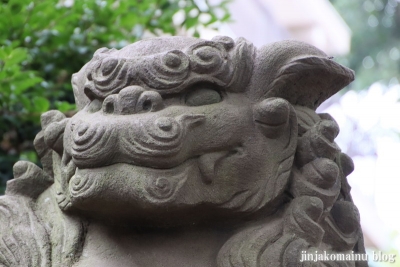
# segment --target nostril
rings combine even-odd
[[[170,119],[166,118],[159,118],[156,123],[159,128],[164,131],[170,131],[172,129],[173,125]]]
[[[163,108],[163,100],[161,96],[158,92],[152,91],[144,91],[137,100],[135,112],[139,113],[142,112],[152,112],[160,110]]]
[[[114,114],[116,107],[115,107],[117,95],[111,95],[107,97],[106,97],[102,105],[102,109],[104,113],[109,114]]]
[[[151,110],[152,106],[152,104],[151,100],[148,99],[143,102],[143,106],[142,107],[143,111],[147,111]]]
[[[114,113],[114,104],[111,102],[107,102],[109,103],[106,103],[105,109],[106,113]]]

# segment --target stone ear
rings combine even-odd
[[[354,80],[354,72],[327,57],[308,55],[307,56],[297,57],[289,61],[279,68],[275,75],[266,92],[266,97],[281,97],[287,100],[294,105],[305,106],[314,110],[324,101],[333,95]]]
[[[354,72],[336,62],[329,57],[322,51],[311,45],[302,42],[291,40],[286,40],[263,46],[257,50],[254,66],[253,74],[251,79],[250,94],[254,99],[265,99],[273,97],[279,97],[285,99],[294,106],[303,106],[314,110],[324,101],[354,80]]]

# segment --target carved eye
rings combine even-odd
[[[222,101],[222,98],[220,93],[214,89],[206,87],[207,86],[202,86],[194,89],[187,93],[185,100],[185,103],[189,106],[196,106],[207,105],[217,103]]]
[[[136,105],[136,112],[144,112],[157,111],[161,109],[163,105],[163,101],[161,96],[158,92],[150,91],[146,91],[141,94]]]

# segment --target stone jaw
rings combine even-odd
[[[113,242],[95,229],[99,226],[116,235],[115,225],[122,226],[132,238],[126,246],[134,253],[141,244],[135,244],[135,229],[146,226],[145,235],[153,236],[155,230],[162,238],[180,238],[198,231],[213,232],[213,240],[199,239],[197,246],[214,250],[199,260],[201,266],[225,267],[254,266],[298,266],[301,252],[326,249],[332,253],[364,253],[358,211],[352,202],[346,177],[353,169],[351,159],[341,152],[334,140],[339,130],[337,124],[329,115],[315,113],[317,106],[355,78],[352,71],[334,62],[318,49],[300,42],[283,41],[257,49],[242,37],[235,41],[227,37],[217,37],[210,41],[181,37],[165,37],[138,42],[120,50],[100,49],[72,80],[78,111],[71,119],[56,111],[50,111],[42,116],[42,130],[34,141],[43,165],[43,170],[30,163],[20,162],[14,166],[15,180],[9,182],[6,195],[0,198],[0,237],[0,266],[93,266],[94,262],[107,262],[108,266],[129,266],[126,256],[98,258],[101,253],[92,250],[91,240],[100,240],[105,248]],[[157,266],[162,263],[162,258],[145,259],[143,255],[135,254],[142,266]],[[173,267],[190,260],[188,255],[181,255],[178,248]],[[338,262],[339,266],[368,266],[362,262]],[[160,246],[156,235],[154,246],[161,249],[160,255],[169,248]],[[112,252],[119,253],[125,248],[113,244]],[[215,234],[222,224],[229,234]],[[30,245],[16,249],[26,237]],[[36,235],[28,234],[27,229],[36,229]],[[15,222],[17,226],[4,230]]]

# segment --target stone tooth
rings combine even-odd
[[[206,184],[210,184],[213,182],[215,175],[215,166],[217,161],[221,158],[227,155],[228,154],[227,150],[222,152],[208,153],[203,155],[199,157],[198,162],[199,169],[201,173],[202,181]]]

